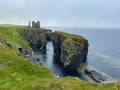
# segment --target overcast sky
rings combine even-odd
[[[30,21],[35,20],[40,20],[42,26],[73,26],[86,27],[84,26],[91,27],[120,27],[120,0],[0,0],[0,23],[19,24],[27,24],[30,19]]]

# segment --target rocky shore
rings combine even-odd
[[[21,54],[22,54],[25,59],[34,64],[43,65],[40,63],[40,59],[36,58],[33,57],[33,55],[36,50],[39,51],[46,52],[46,47],[47,41],[53,40],[52,39],[52,31],[49,29],[35,28],[23,28],[25,29],[21,30],[23,32],[20,32],[20,35],[23,36],[23,37],[28,43],[31,47],[26,48],[28,49],[22,48],[22,46],[19,46],[18,49]]]
[[[31,28],[27,28],[23,30],[21,35],[24,37],[32,48],[23,49],[22,47],[18,47],[18,49],[23,55],[25,59],[34,64],[41,65],[43,64],[41,62],[40,64],[40,59],[33,57],[34,51],[33,49],[42,50],[40,51],[44,52],[46,51],[46,47],[47,41],[51,41],[52,39],[54,50],[54,54],[60,58],[61,59],[59,59],[64,69],[69,72],[76,72],[79,67],[80,67],[81,63],[86,61],[87,59],[88,47],[89,45],[87,39],[84,38],[84,37],[72,34],[69,34],[64,32],[60,32],[56,31],[52,33],[52,31],[50,30],[42,29],[44,30]],[[95,81],[99,83],[101,83],[107,81],[107,77],[104,76],[97,72],[93,70],[85,69],[84,73],[90,77]]]
[[[56,55],[60,57],[60,62],[62,62],[62,66],[65,67],[63,68],[69,71],[76,71],[79,67],[81,63],[86,61],[87,57],[88,49],[88,43],[87,39],[86,39],[83,37],[78,35],[70,34],[62,32],[59,32],[57,31],[53,33],[51,32],[53,31],[45,29],[41,30],[43,29],[29,28],[25,28],[24,30],[23,28],[21,35],[26,39],[30,46],[34,49],[40,50],[44,52],[46,52],[46,47],[47,41],[48,41],[52,40],[54,49],[55,56]],[[31,54],[30,50],[26,50],[26,52],[24,52],[24,56],[26,57],[30,55]]]
[[[95,81],[99,83],[101,83],[107,81],[108,78],[105,76],[93,70],[85,69],[85,74],[86,74],[90,77]]]

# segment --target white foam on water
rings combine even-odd
[[[105,62],[112,66],[112,67],[120,69],[120,59],[109,55],[98,52],[96,54],[97,57],[103,58],[104,62]]]

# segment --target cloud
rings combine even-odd
[[[120,1],[118,0],[68,0],[70,1],[66,0],[0,0],[1,7],[0,10],[1,11],[0,18],[1,22],[0,20],[0,23],[6,22],[5,23],[9,22],[13,23],[24,24],[30,20],[40,20],[43,26],[44,25],[63,26],[109,26],[120,26],[120,4],[119,6]]]

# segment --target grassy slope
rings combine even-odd
[[[55,79],[47,69],[41,66],[34,65],[28,62],[21,57],[23,56],[17,56],[20,54],[17,49],[17,47],[22,45],[24,48],[29,47],[29,46],[24,39],[24,38],[21,37],[17,31],[18,30],[19,30],[23,27],[17,27],[7,26],[3,25],[5,26],[0,26],[0,42],[2,42],[2,46],[0,46],[0,90],[37,90],[116,90],[120,89],[120,83],[117,83],[117,87],[114,83],[108,84],[103,84],[91,83],[87,83],[83,81],[76,79],[77,78],[68,77],[57,79]],[[5,41],[7,41],[11,42],[13,49],[11,53],[10,49],[6,46]]]

